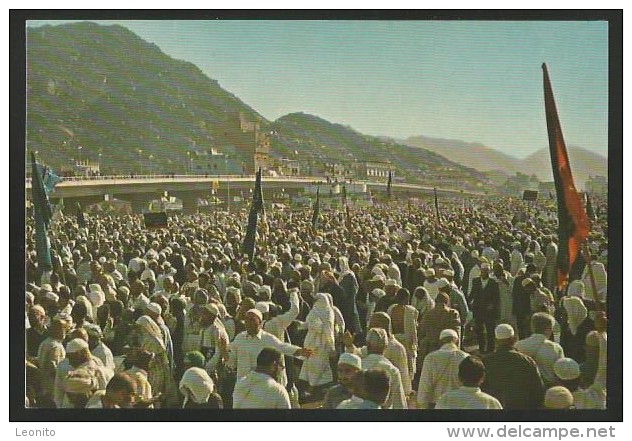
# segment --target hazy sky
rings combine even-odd
[[[332,122],[348,125],[361,133],[402,138],[418,135],[478,142],[517,157],[523,157],[548,145],[543,99],[541,63],[547,62],[566,143],[579,146],[607,156],[608,76],[608,27],[605,21],[492,21],[161,21],[96,21],[102,24],[122,24],[145,40],[156,43],[167,55],[194,63],[207,75],[270,120],[299,111],[317,115]],[[28,24],[58,23],[37,21]]]

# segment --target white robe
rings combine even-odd
[[[418,345],[417,326],[418,316],[419,314],[416,308],[406,304],[404,315],[404,333],[394,334],[395,338],[403,345],[406,351],[408,370],[409,377],[413,377],[416,371],[416,362]],[[392,317],[392,311],[395,305],[391,305],[387,311],[388,315]],[[407,394],[412,390],[412,386],[409,391],[407,385],[402,377]]]
[[[602,263],[593,261],[591,264],[597,291],[597,295],[595,295],[590,275],[588,266],[585,267],[581,280],[582,280],[585,286],[585,291],[584,298],[590,300],[596,300],[607,301],[607,273],[603,264]]]
[[[299,378],[306,381],[312,386],[318,386],[333,382],[333,375],[330,363],[330,357],[335,354],[335,344],[334,329],[335,325],[334,312],[328,298],[325,294],[320,293],[316,295],[316,301],[312,310],[306,318],[306,322],[308,330],[304,343],[304,347],[313,349],[315,351],[313,355],[304,361],[300,373]]]

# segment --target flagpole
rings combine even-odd
[[[592,261],[590,251],[587,246],[586,242],[581,244],[581,249],[583,253],[588,267],[588,271],[591,284],[594,295],[597,310],[602,310],[602,303],[601,296],[598,294],[596,282],[592,266]]]

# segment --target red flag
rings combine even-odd
[[[590,229],[590,224],[580,196],[574,184],[567,152],[555,103],[546,64],[543,64],[545,105],[551,160],[557,196],[558,216],[558,229],[559,247],[557,259],[558,281],[558,289],[563,288],[568,282],[568,275],[579,254],[581,245],[587,239]]]

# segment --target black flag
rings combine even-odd
[[[387,186],[387,197],[389,200],[392,196],[392,173],[389,169],[388,181]]]
[[[261,212],[265,216],[264,202],[263,198],[262,185],[262,173],[260,167],[256,175],[255,187],[253,195],[253,203],[257,212]]]
[[[249,214],[246,234],[242,246],[242,252],[248,256],[251,262],[254,258],[255,250],[256,235],[258,216],[259,211],[263,212],[263,201],[261,185],[261,169],[256,174],[255,188],[253,194],[253,198]]]
[[[593,220],[596,218],[594,210],[592,205],[591,200],[588,194],[589,193],[585,193],[586,199],[586,211],[589,218],[589,219]]]
[[[436,216],[439,221],[440,218],[438,201],[437,190],[438,189],[434,188],[434,201],[436,212]]]
[[[317,188],[316,200],[315,200],[313,208],[312,223],[312,228],[316,228],[318,220],[320,208],[319,207],[319,188]]]
[[[86,226],[86,222],[84,213],[81,205],[78,201],[76,204],[77,214],[77,221],[78,225],[80,228],[84,228]]]
[[[343,205],[346,205],[347,201],[347,198],[346,185],[343,185],[341,194],[342,196],[342,201]]]

